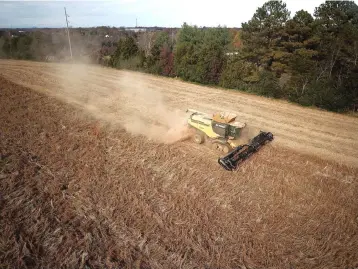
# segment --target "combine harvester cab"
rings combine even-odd
[[[218,163],[224,168],[229,171],[235,170],[239,164],[248,158],[254,153],[260,149],[262,145],[266,144],[269,141],[273,141],[273,133],[260,131],[258,135],[250,140],[249,144],[243,144],[241,140],[241,134],[243,129],[246,128],[246,124],[235,120],[237,116],[235,114],[226,112],[221,112],[213,114],[212,116],[206,113],[191,109],[187,109],[191,114],[188,120],[188,125],[196,130],[196,134],[194,136],[194,140],[197,144],[201,144],[205,141],[209,141],[212,147],[216,150],[223,152],[226,156],[219,158]]]

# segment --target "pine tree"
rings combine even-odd
[[[242,24],[242,33],[241,38],[243,42],[243,55],[245,59],[265,68],[269,70],[274,60],[274,54],[277,48],[281,47],[282,35],[285,28],[285,24],[290,17],[290,13],[286,7],[286,4],[281,1],[267,1],[262,7],[258,8],[250,21]]]

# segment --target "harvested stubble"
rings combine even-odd
[[[216,157],[209,149],[192,147],[190,142],[180,142],[170,145],[156,143],[141,136],[132,136],[119,127],[108,126],[78,109],[49,97],[0,79],[1,130],[0,145],[0,187],[1,191],[0,214],[0,268],[7,268],[350,268],[358,265],[358,195],[357,170],[306,155],[274,145],[268,145],[249,160],[235,173],[224,172],[216,162]]]

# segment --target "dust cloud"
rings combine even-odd
[[[170,109],[166,104],[164,95],[159,89],[151,88],[142,81],[139,76],[132,72],[125,72],[116,77],[111,77],[109,84],[103,85],[99,83],[100,79],[91,65],[80,64],[62,65],[60,64],[56,70],[61,87],[62,95],[65,93],[67,101],[79,105],[96,117],[114,125],[118,124],[128,132],[134,135],[142,135],[151,140],[161,143],[170,144],[187,139],[192,135],[186,123],[187,117],[184,111]]]
[[[256,128],[253,126],[247,123],[246,124],[245,128],[242,129],[241,134],[239,139],[240,143],[245,144],[251,143],[250,142],[251,138],[252,139],[259,134],[260,130],[261,129]]]
[[[134,74],[133,75],[120,78],[120,101],[122,101],[126,111],[130,112],[128,118],[123,125],[126,130],[127,131],[135,135],[144,135],[149,139],[164,143],[172,143],[186,139],[190,136],[190,133],[186,123],[187,118],[184,111],[170,109],[166,104],[164,96],[160,90],[148,87]]]

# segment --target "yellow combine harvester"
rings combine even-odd
[[[238,117],[235,114],[222,112],[217,113],[212,116],[203,112],[198,111],[191,109],[186,110],[192,113],[188,120],[188,124],[197,130],[194,136],[194,141],[199,144],[200,144],[206,141],[210,142],[213,148],[221,151],[227,154],[231,149],[240,145],[240,141],[241,133],[242,129],[246,127],[246,124],[234,120]]]
[[[208,142],[211,147],[226,154],[226,155],[218,160],[219,164],[227,170],[231,171],[236,169],[240,163],[246,159],[259,149],[263,145],[267,142],[273,140],[273,135],[269,132],[264,132],[260,131],[260,133],[249,141],[249,144],[243,143],[242,132],[246,125],[246,123],[236,121],[237,115],[232,113],[224,112],[219,112],[212,115],[192,109],[186,111],[192,113],[188,119],[188,125],[196,130],[194,137],[194,141],[199,144],[206,142]]]

